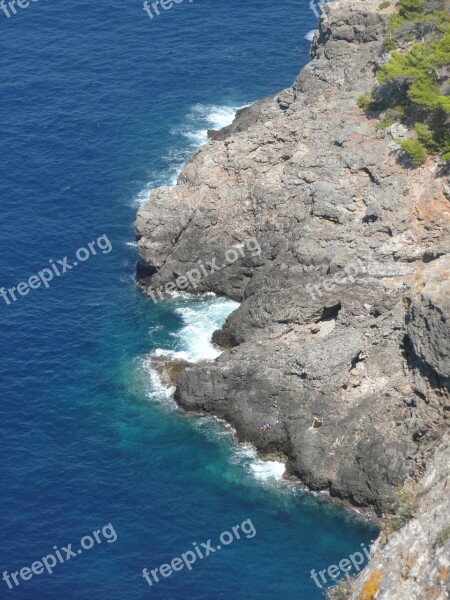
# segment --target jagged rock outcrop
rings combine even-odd
[[[376,597],[377,600],[448,600],[450,595],[450,440],[447,435],[437,450],[423,477],[413,492],[412,504],[416,505],[413,519],[399,531],[390,535],[388,541],[382,535],[372,549],[373,556],[368,566],[354,584],[353,589],[348,596],[348,600],[358,600]]]
[[[374,67],[383,60],[384,15],[377,0],[353,0],[328,4],[312,47],[312,60],[301,72],[292,87],[241,111],[232,125],[218,133],[188,161],[174,189],[159,188],[137,215],[136,230],[140,260],[140,283],[149,293],[184,276],[183,289],[199,292],[214,291],[242,302],[214,339],[226,349],[215,362],[186,369],[178,381],[176,399],[185,409],[212,412],[233,423],[240,438],[254,443],[263,452],[284,453],[290,471],[314,489],[322,489],[361,506],[373,506],[379,513],[392,507],[401,482],[421,471],[447,426],[448,396],[444,385],[449,372],[448,342],[439,338],[448,328],[448,302],[435,294],[431,280],[421,288],[422,299],[414,295],[421,273],[441,256],[450,253],[450,213],[448,177],[433,159],[417,170],[406,169],[396,139],[404,134],[398,124],[379,131],[357,106],[357,98],[375,84]],[[249,251],[248,240],[256,238],[261,252]],[[236,247],[240,259],[227,261],[227,252]],[[260,432],[262,422],[271,422],[271,431]],[[198,267],[213,262],[207,273]],[[188,278],[193,269],[203,275]],[[420,311],[427,301],[429,314]]]
[[[450,367],[449,363],[450,347],[450,256],[446,255],[430,264],[425,271],[417,276],[411,291],[407,296],[409,306],[407,324],[407,330],[411,345],[413,356],[412,366],[417,368],[421,374],[426,374],[425,380],[432,380],[435,388],[450,388]]]

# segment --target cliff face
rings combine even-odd
[[[373,557],[370,563],[347,596],[350,600],[357,600],[375,598],[379,600],[445,600],[450,598],[450,479],[449,467],[450,441],[447,435],[443,442],[436,452],[422,479],[413,493],[417,507],[415,517],[398,532],[390,536],[388,542],[382,536],[375,544],[372,550]]]
[[[254,443],[262,452],[279,452],[286,457],[291,472],[315,489],[324,489],[359,506],[372,506],[380,512],[390,508],[404,479],[421,472],[448,425],[450,360],[448,288],[437,289],[449,272],[448,257],[435,260],[450,252],[450,185],[439,166],[431,159],[421,168],[409,170],[394,139],[405,134],[401,125],[379,131],[357,106],[357,98],[375,84],[374,68],[383,58],[382,41],[387,19],[376,0],[353,0],[328,5],[312,47],[312,60],[301,72],[291,88],[239,112],[233,124],[200,149],[186,165],[174,189],[159,188],[138,214],[136,224],[140,264],[138,271],[142,286],[150,292],[209,262],[227,266],[182,287],[192,292],[214,291],[242,302],[214,339],[226,349],[216,362],[186,369],[177,384],[176,399],[185,409],[213,412],[233,423],[240,438]],[[426,268],[433,269],[439,263],[440,274],[425,285],[420,283]],[[226,251],[240,247],[242,256],[232,264],[226,262]],[[261,253],[243,251],[250,237],[257,239]],[[260,429],[263,422],[272,424],[264,434]]]

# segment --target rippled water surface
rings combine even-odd
[[[150,21],[138,0],[104,2],[40,0],[8,17],[0,11],[1,133],[1,176],[0,285],[10,288],[63,257],[74,258],[76,250],[105,234],[113,247],[89,259],[9,305],[0,298],[1,457],[0,538],[1,572],[14,573],[69,543],[79,550],[81,538],[111,523],[116,534],[54,567],[53,573],[35,574],[9,591],[6,580],[0,580],[0,597],[35,600],[128,599],[320,599],[321,594],[308,575],[311,568],[321,569],[349,555],[373,537],[373,530],[280,480],[283,465],[259,461],[251,449],[234,445],[231,431],[215,420],[181,415],[151,368],[151,352],[197,358],[216,356],[208,338],[235,306],[232,302],[212,297],[194,300],[182,296],[154,306],[134,286],[135,251],[132,227],[136,209],[155,185],[172,184],[184,160],[204,141],[207,129],[229,123],[236,108],[288,85],[308,58],[307,34],[315,27],[315,16],[301,0],[226,2],[202,0],[181,3]],[[242,538],[149,588],[142,576],[142,568],[154,569],[193,547],[250,518],[257,535]]]

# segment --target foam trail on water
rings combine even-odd
[[[203,360],[212,360],[218,357],[222,351],[212,344],[211,339],[213,332],[221,327],[229,315],[238,307],[238,303],[231,300],[217,297],[212,294],[195,301],[187,295],[179,296],[177,300],[179,305],[175,308],[175,313],[181,317],[183,324],[182,328],[171,336],[174,338],[174,347],[170,349],[157,349],[154,355],[180,358],[192,362]]]
[[[208,416],[198,419],[195,425],[198,430],[209,440],[216,441],[223,441],[223,438],[228,438],[230,442],[230,456],[229,460],[231,464],[239,466],[247,475],[252,480],[256,480],[261,483],[265,483],[270,484],[274,482],[282,480],[286,470],[285,464],[279,461],[269,460],[271,461],[262,460],[252,446],[244,444],[236,444],[233,440],[236,433],[232,426],[216,417]],[[236,476],[241,477],[234,469],[230,475],[231,480]]]
[[[309,40],[307,41],[312,41],[314,36],[314,34],[319,30],[310,30],[304,37],[304,39]]]
[[[173,187],[175,184],[184,164],[197,148],[208,141],[207,133],[208,129],[219,129],[232,123],[237,110],[239,106],[226,106],[197,104],[192,106],[181,126],[173,128],[171,133],[174,137],[174,145],[169,151],[165,158],[166,168],[161,172],[149,173],[149,181],[143,189],[134,198],[133,205],[142,205],[150,199],[152,190],[162,186]]]
[[[193,106],[187,117],[186,122],[181,128],[173,130],[173,133],[180,133],[189,140],[194,147],[198,146],[208,141],[207,131],[211,129],[220,129],[232,123],[238,107],[214,106],[207,106],[199,104]]]
[[[175,313],[181,318],[182,324],[178,331],[172,334],[173,343],[171,348],[158,348],[152,355],[145,358],[143,362],[144,368],[150,374],[149,391],[146,396],[151,400],[159,402],[173,410],[177,409],[173,397],[174,388],[163,384],[159,374],[152,366],[152,356],[165,356],[171,359],[181,359],[193,362],[204,360],[213,360],[220,355],[221,350],[212,344],[211,337],[214,331],[222,326],[228,316],[238,307],[238,303],[228,299],[220,298],[211,293],[199,298],[185,293],[181,293],[174,296],[172,301]],[[252,446],[237,444],[232,444],[230,450],[230,463],[243,469],[249,478],[264,483],[269,483],[282,480],[285,472],[285,467],[284,463],[272,460],[266,461],[259,458],[256,451]],[[213,417],[202,417],[196,421],[196,427],[210,439],[218,440],[224,436],[233,437],[235,432],[232,427]]]
[[[242,462],[244,467],[253,477],[261,481],[280,480],[282,479],[286,470],[284,463],[277,461],[266,461],[259,458],[256,451],[253,447],[243,445],[240,448],[240,462]]]
[[[147,374],[146,396],[152,401],[159,402],[171,408],[176,407],[173,397],[174,388],[166,385],[162,382],[160,375],[152,363],[152,357],[165,356],[171,359],[182,359],[192,362],[203,360],[212,360],[221,354],[220,349],[214,346],[211,341],[212,333],[222,326],[229,314],[238,307],[238,303],[228,299],[220,298],[211,293],[198,297],[185,293],[173,294],[171,302],[174,307],[174,312],[181,318],[182,324],[179,330],[172,334],[173,342],[169,348],[159,348],[153,353],[142,358],[139,364],[139,370]]]
[[[264,461],[260,459],[256,459],[250,466],[255,478],[265,481],[267,481],[271,479],[278,480],[282,479],[286,470],[285,466],[282,462],[276,461]]]
[[[162,383],[159,373],[153,368],[151,361],[151,357],[147,356],[142,361],[142,367],[148,374],[150,378],[146,393],[147,398],[153,402],[156,402],[164,405],[172,410],[176,410],[177,406],[173,397],[175,389]]]
[[[220,298],[211,293],[199,298],[183,293],[175,293],[172,300],[175,312],[181,318],[182,326],[177,332],[172,334],[173,344],[171,348],[158,348],[152,356],[162,356],[194,362],[202,360],[213,360],[221,354],[221,350],[212,344],[211,339],[213,332],[221,327],[229,315],[238,307],[238,303],[228,299]],[[172,135],[184,138],[187,142],[177,152],[173,151],[168,154],[166,161],[168,165],[164,173],[152,178],[147,185],[135,198],[135,203],[140,204],[148,201],[154,188],[161,186],[174,186],[186,159],[201,145],[208,141],[207,131],[211,129],[220,129],[232,123],[238,107],[233,107],[197,104],[193,106],[182,126],[172,130]],[[231,462],[241,467],[251,478],[264,482],[281,480],[285,472],[285,465],[277,461],[262,461],[253,447],[237,445],[232,450]],[[141,365],[150,378],[147,395],[150,400],[159,402],[175,411],[176,405],[173,399],[174,388],[163,384],[159,374],[152,366],[151,355],[142,359]],[[208,435],[233,435],[233,429],[229,427],[217,426],[218,421],[210,417],[198,419],[198,427],[203,431],[210,430],[210,423],[216,423]]]

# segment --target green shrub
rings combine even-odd
[[[370,95],[369,94],[365,94],[359,98],[357,102],[358,106],[363,110],[366,111],[370,111],[373,101]]]
[[[436,153],[440,151],[439,145],[435,139],[435,132],[431,131],[428,126],[422,123],[415,123],[414,129],[417,134],[419,142],[431,153]]]
[[[386,0],[379,5],[379,9],[382,10],[389,7],[390,6],[390,2]]]
[[[397,120],[396,116],[394,112],[395,111],[387,111],[383,116],[379,123],[377,124],[376,129],[379,130],[383,130],[389,127],[394,124]]]
[[[426,160],[428,156],[427,150],[419,140],[408,138],[408,139],[400,141],[400,146],[406,153],[410,158],[414,167],[417,167],[423,164]]]
[[[437,73],[440,68],[450,63],[450,25],[448,31],[440,40],[414,44],[407,52],[403,53],[396,51],[392,52],[389,62],[381,66],[377,73],[378,81],[382,84],[396,85],[398,81],[408,83],[405,100],[426,112],[441,109],[450,112],[450,97],[440,95],[440,88],[437,81]]]
[[[438,548],[442,547],[450,537],[450,526],[446,526],[438,532],[435,542],[435,546]]]
[[[426,149],[424,145],[418,140],[409,138],[400,142],[401,147],[408,155],[411,159],[414,166],[417,167],[424,163],[427,158],[428,154]]]
[[[399,13],[401,17],[408,18],[413,17],[418,14],[422,13],[424,8],[426,4],[426,0],[401,0],[399,4]]]
[[[448,0],[399,0],[398,11],[389,18],[388,31],[385,37],[385,50],[391,53],[390,59],[378,68],[377,77],[380,87],[358,99],[358,105],[367,112],[386,111],[376,129],[384,129],[398,120],[410,128],[413,123],[418,139],[410,139],[399,142],[404,151],[409,155],[414,166],[418,166],[426,160],[428,154],[440,154],[443,160],[450,161],[450,131],[448,124],[450,109],[450,96],[445,91],[447,77],[446,72],[450,63],[450,14]],[[397,44],[402,48],[407,51],[397,51]],[[379,6],[384,7],[388,2],[384,1]]]
[[[417,508],[417,494],[412,481],[407,481],[399,491],[397,497],[397,509],[395,518],[392,524],[392,530],[397,531],[407,524],[414,516]],[[409,141],[415,141],[414,139]]]
[[[373,95],[365,94],[358,99],[357,104],[361,108],[366,112],[377,112],[385,110],[389,107],[389,102],[385,98],[377,97],[376,93]]]
[[[396,49],[395,39],[392,34],[393,33],[387,33],[384,39],[384,49],[387,53],[391,52]]]
[[[431,154],[442,154],[444,159],[447,160],[446,156],[450,151],[450,132],[448,128],[436,126],[431,128],[423,123],[416,123],[414,127],[417,134],[418,139]]]
[[[388,30],[392,32],[399,29],[404,23],[422,23],[430,21],[438,25],[441,19],[448,20],[448,10],[446,7],[446,0],[401,0],[398,4],[398,12],[390,16],[388,24]]]

